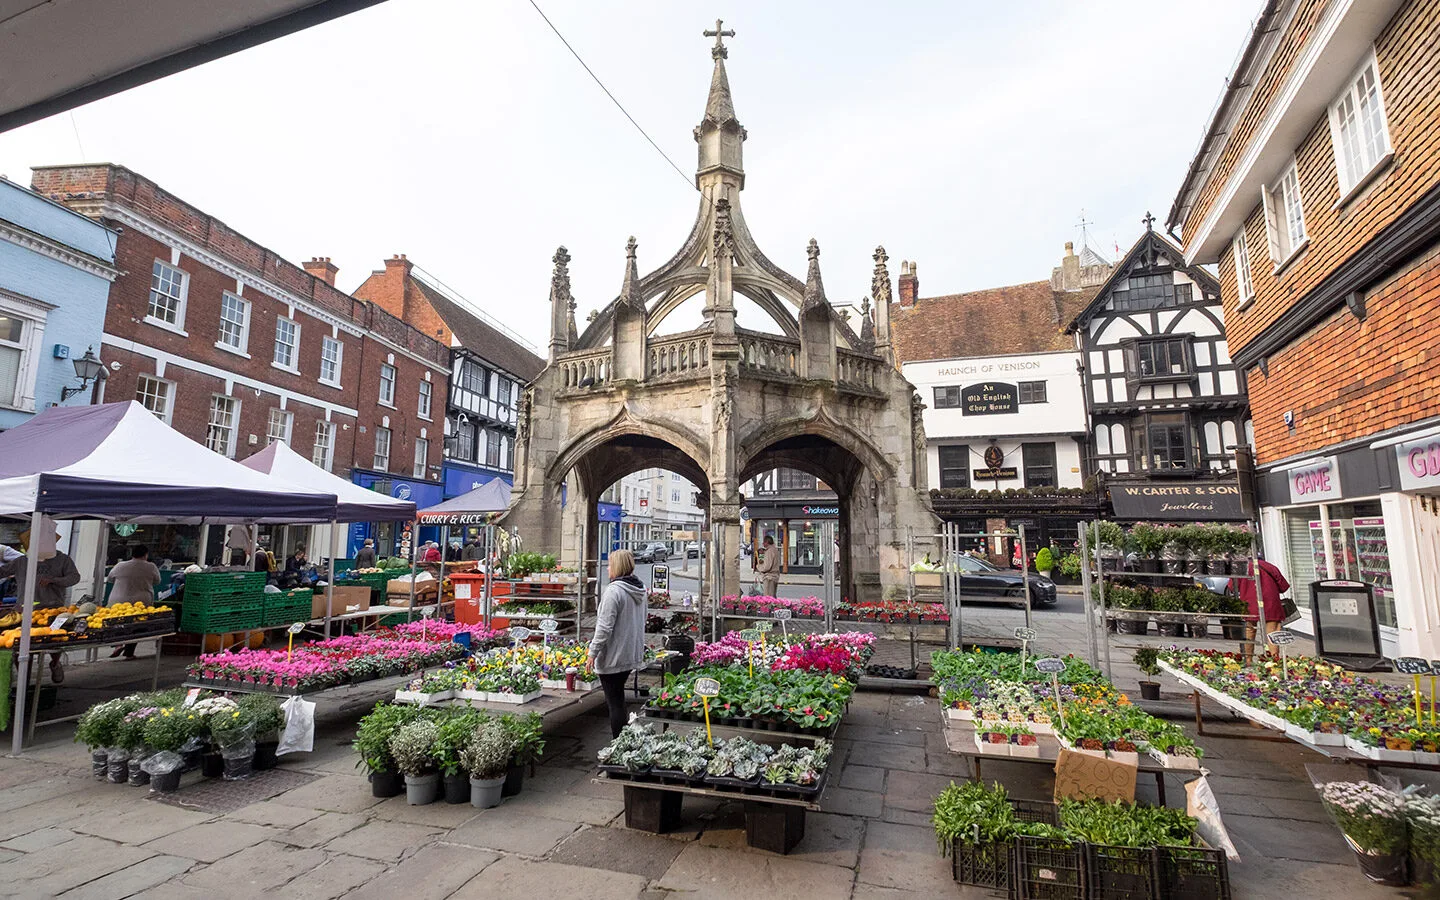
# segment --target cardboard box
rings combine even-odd
[[[422,582],[416,583],[415,598],[417,606],[434,604],[438,593],[438,582]],[[408,607],[410,603],[409,585],[407,581],[404,593],[392,593],[388,595],[387,604],[391,606],[402,607]]]
[[[369,610],[371,603],[371,589],[367,586],[334,586],[333,591],[333,607],[330,615],[340,615],[350,611],[348,607],[356,607],[360,610]],[[323,618],[326,614],[325,607],[328,589],[317,588],[312,601],[312,618]]]
[[[386,589],[387,596],[400,594],[409,595],[411,582],[407,578],[389,579]],[[437,589],[440,583],[439,579],[432,579],[420,578],[415,583],[417,596],[428,591],[432,592]]]

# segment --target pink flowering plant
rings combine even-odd
[[[295,647],[293,651],[244,649],[237,651],[203,655],[188,668],[191,679],[222,687],[231,684],[286,692],[311,691],[349,682],[362,681],[419,671],[465,656],[465,649],[454,643],[403,638],[382,633],[378,635],[355,635],[314,642]]]

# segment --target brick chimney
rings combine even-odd
[[[409,262],[405,254],[397,254],[386,260],[385,261],[387,276],[391,275],[392,271],[397,272],[400,277],[408,277],[413,264]]]
[[[901,273],[898,280],[900,306],[912,309],[918,296],[918,263],[907,261],[901,261]]]
[[[334,265],[329,257],[315,257],[303,264],[303,268],[307,273],[331,286],[335,286],[338,267]]]
[[[1080,261],[1073,248],[1073,242],[1066,241],[1065,246],[1065,254],[1062,260],[1062,289],[1066,291],[1075,291],[1080,289]]]

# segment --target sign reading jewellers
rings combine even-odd
[[[962,414],[967,415],[984,415],[1013,413],[1017,411],[1017,402],[1018,390],[1015,384],[993,382],[971,384],[962,389]]]
[[[1110,494],[1116,518],[1130,520],[1223,521],[1243,521],[1249,518],[1245,511],[1238,480],[1216,481],[1153,481],[1131,485],[1112,482]]]

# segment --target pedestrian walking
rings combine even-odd
[[[780,562],[779,551],[772,535],[766,535],[763,540],[761,553],[757,564],[752,564],[752,568],[761,576],[763,587],[763,593],[767,596],[773,597],[777,595],[779,579]]]
[[[153,589],[161,580],[160,570],[148,559],[148,548],[144,545],[137,545],[131,548],[130,558],[115,565],[105,580],[113,585],[106,604],[112,606],[127,603],[142,603],[148,605],[154,601]],[[111,659],[122,655],[129,660],[134,658],[136,644],[130,643],[115,648],[111,654]]]
[[[595,632],[589,647],[588,665],[599,677],[607,704],[612,737],[618,736],[626,723],[624,693],[625,683],[633,671],[644,664],[644,634],[648,592],[645,586],[634,574],[634,557],[630,550],[618,550],[611,553],[608,564],[609,582],[599,602]]]
[[[1238,580],[1238,595],[1247,604],[1246,633],[1246,642],[1243,648],[1244,656],[1249,659],[1257,636],[1263,641],[1265,636],[1257,634],[1262,602],[1265,635],[1279,631],[1286,616],[1280,595],[1291,588],[1280,569],[1262,558],[1250,563],[1246,577]],[[1255,570],[1258,562],[1261,595],[1257,604]]]
[[[357,569],[372,568],[376,566],[376,552],[374,546],[374,540],[370,538],[366,538],[361,548],[357,551],[355,559],[355,566]]]

